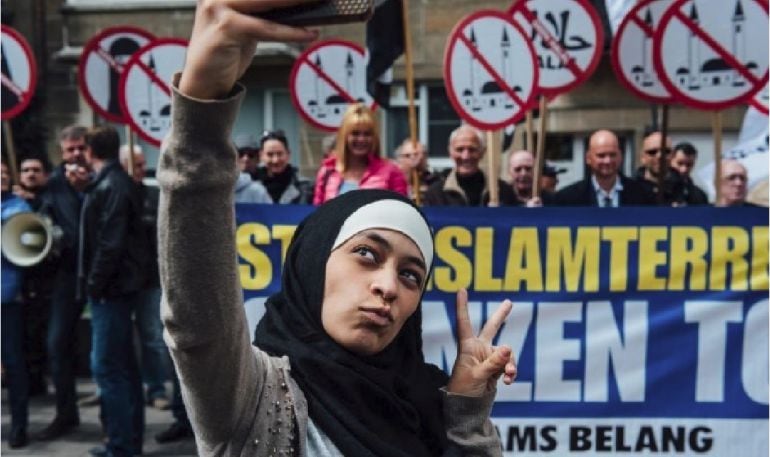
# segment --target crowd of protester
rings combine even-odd
[[[46,155],[25,155],[19,162],[19,183],[12,183],[10,170],[4,161],[2,171],[2,224],[18,212],[35,212],[49,218],[62,232],[54,255],[33,266],[21,268],[2,258],[2,361],[11,414],[11,428],[7,438],[11,449],[27,445],[28,396],[47,394],[49,377],[55,394],[56,414],[45,428],[32,435],[32,439],[51,441],[66,435],[79,426],[79,407],[100,406],[106,443],[91,450],[92,455],[128,455],[142,453],[145,406],[172,410],[170,426],[154,438],[161,443],[193,437],[175,372],[162,337],[160,310],[161,291],[157,258],[158,188],[145,185],[146,161],[141,147],[121,146],[118,133],[113,128],[70,126],[59,132],[60,164],[54,168]],[[233,137],[240,174],[234,190],[236,202],[271,204],[320,204],[355,189],[386,189],[405,195],[425,206],[489,206],[490,199],[489,178],[480,165],[486,150],[484,134],[465,124],[451,132],[447,153],[455,166],[443,171],[430,170],[426,146],[406,138],[396,149],[392,161],[382,153],[377,119],[365,105],[355,104],[348,108],[337,134],[322,139],[323,158],[314,180],[303,177],[293,164],[289,141],[282,130],[266,131],[258,138],[250,134]],[[651,132],[644,138],[640,167],[632,178],[621,174],[623,155],[616,135],[606,129],[592,133],[585,156],[588,176],[557,191],[558,176],[567,170],[545,163],[540,173],[540,186],[534,186],[536,160],[529,150],[511,150],[504,165],[507,180],[497,179],[499,206],[587,206],[610,207],[650,205],[688,206],[709,204],[706,193],[694,184],[691,175],[698,153],[690,142],[673,145],[658,132]],[[86,306],[90,306],[92,335],[90,367],[98,388],[95,395],[77,401],[76,378],[77,325]],[[717,206],[747,206],[747,169],[735,160],[723,160]],[[138,361],[134,347],[134,332],[140,337]],[[170,396],[165,389],[167,380],[174,386]]]

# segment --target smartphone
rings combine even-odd
[[[347,23],[365,21],[371,17],[374,8],[373,0],[322,0],[291,7],[271,10],[258,14],[259,17],[283,24],[294,26],[312,26]]]

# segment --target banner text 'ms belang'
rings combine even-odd
[[[512,386],[499,385],[493,414],[506,451],[521,453],[551,451],[562,454],[593,452],[666,452],[719,455],[750,455],[767,448],[767,437],[749,442],[741,439],[747,427],[766,430],[768,414],[768,212],[762,209],[668,208],[622,209],[426,208],[436,236],[435,272],[423,301],[423,339],[426,360],[449,371],[456,355],[454,293],[461,287],[469,288],[471,321],[478,330],[505,297],[514,301],[514,310],[494,343],[511,345],[518,362],[519,376]],[[252,329],[260,315],[263,299],[280,288],[280,269],[293,231],[310,207],[239,206],[237,238],[242,282]],[[728,447],[735,442],[742,443],[740,450]]]

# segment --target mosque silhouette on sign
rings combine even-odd
[[[476,112],[485,107],[512,110],[515,106],[512,99],[495,80],[489,80],[477,85],[477,72],[480,65],[475,56],[471,53],[471,63],[469,67],[470,77],[470,86],[462,91],[462,98],[464,105],[472,111]],[[512,66],[511,43],[507,29],[503,27],[500,45],[501,50],[499,71],[501,79],[507,83],[513,76]],[[471,27],[469,40],[474,47],[478,49],[478,45],[474,29]],[[514,93],[521,94],[522,89],[518,84],[511,88]]]
[[[308,108],[311,115],[319,119],[323,119],[332,114],[336,116],[344,112],[349,102],[343,95],[338,93],[333,89],[331,95],[326,95],[327,91],[325,85],[321,83],[321,77],[315,72],[314,85],[314,90],[315,98],[308,101]],[[353,94],[356,87],[355,68],[355,63],[353,59],[352,54],[348,52],[345,65],[345,82],[344,89],[347,94]],[[321,60],[320,53],[317,53],[314,64],[318,71],[323,71],[323,65]],[[355,101],[360,102],[364,102],[364,98],[360,97]]]
[[[746,80],[737,69],[733,68],[723,59],[717,56],[704,61],[702,57],[702,40],[691,30],[687,42],[687,65],[677,69],[676,78],[678,85],[692,91],[697,91],[706,87],[729,86],[740,87],[747,84]],[[746,42],[745,23],[746,19],[741,0],[736,0],[733,16],[731,20],[732,24],[731,55],[739,62],[744,62],[746,58]],[[694,24],[699,24],[699,14],[694,2],[690,8],[689,18]],[[748,71],[755,70],[758,66],[756,62],[750,61],[743,64]]]
[[[652,37],[646,33],[644,38],[641,42],[641,50],[639,54],[641,61],[640,65],[635,65],[631,70],[635,83],[643,87],[649,87],[653,85],[657,79],[652,67],[651,59],[652,51]],[[654,29],[652,14],[650,8],[647,8],[643,21],[650,30]]]

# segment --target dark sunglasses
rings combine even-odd
[[[655,148],[651,149],[647,149],[643,151],[648,155],[653,156],[658,155],[661,150],[660,148]],[[663,150],[665,155],[667,155],[671,153],[672,152],[670,148],[666,148],[664,149]]]
[[[238,151],[238,156],[240,157],[247,156],[252,159],[256,157],[257,153],[256,151],[248,149],[246,149]]]

